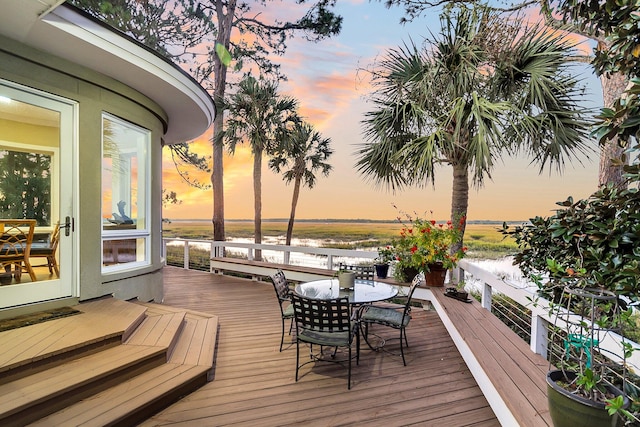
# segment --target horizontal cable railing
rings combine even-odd
[[[550,302],[536,294],[538,289],[534,283],[502,277],[488,271],[468,260],[461,260],[459,264],[459,277],[466,279],[472,278],[480,284],[481,305],[491,312],[495,295],[502,295],[530,311],[530,337],[529,344],[532,351],[548,358],[549,338],[549,328],[553,326],[554,320],[557,327],[565,327],[555,319],[550,317]],[[615,333],[608,333],[600,344],[600,349],[607,353],[610,359],[617,363],[622,363],[623,359],[617,355],[623,355],[622,342],[632,345],[635,349],[631,356],[626,358],[626,364],[637,372],[640,365],[640,345]]]

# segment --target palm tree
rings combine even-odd
[[[224,135],[228,143],[229,151],[233,153],[237,144],[244,141],[250,144],[254,160],[253,167],[254,199],[254,241],[258,244],[262,243],[261,222],[261,178],[262,158],[264,154],[270,154],[277,146],[276,136],[282,134],[284,129],[296,118],[295,110],[298,102],[292,98],[278,95],[277,90],[277,83],[255,78],[249,75],[240,82],[237,91],[230,98],[229,107],[229,117]],[[254,259],[261,260],[261,251],[257,250]]]
[[[567,158],[576,152],[587,153],[590,147],[587,140],[589,123],[581,117],[586,111],[574,103],[579,91],[578,82],[568,74],[567,66],[572,47],[561,35],[545,32],[538,27],[524,27],[519,20],[506,21],[488,9],[461,9],[446,11],[441,18],[443,26],[441,36],[420,50],[413,45],[391,50],[374,74],[374,109],[366,114],[363,124],[367,142],[359,148],[357,166],[359,171],[394,190],[410,185],[425,185],[429,182],[434,183],[434,165],[439,164],[451,165],[453,172],[451,221],[461,221],[463,237],[468,203],[469,179],[480,188],[485,178],[490,176],[496,159],[505,154],[514,154],[521,151],[529,154],[542,171],[547,164],[556,166],[561,172]],[[453,251],[462,246],[462,238]]]
[[[305,185],[310,189],[314,187],[316,180],[315,171],[321,171],[326,177],[333,167],[326,162],[334,151],[330,148],[331,138],[323,138],[318,132],[314,130],[312,124],[297,122],[291,131],[287,131],[287,137],[282,146],[269,162],[270,168],[279,173],[286,167],[291,167],[283,173],[283,178],[287,184],[294,180],[294,187],[291,208],[286,237],[286,245],[290,245],[294,224],[296,207],[298,202],[301,185]]]

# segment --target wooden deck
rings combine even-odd
[[[386,348],[397,353],[375,352],[362,345],[360,364],[353,366],[352,389],[346,390],[346,368],[333,364],[310,364],[301,369],[301,379],[295,383],[295,348],[285,336],[285,349],[279,353],[280,317],[272,284],[167,267],[165,271],[165,304],[217,315],[219,326],[215,358],[213,381],[142,423],[143,426],[173,425],[221,426],[225,425],[268,426],[303,425],[326,426],[350,425],[391,426],[499,426],[498,422],[437,314],[417,308],[413,311],[413,319],[407,331],[410,346],[406,352],[407,366],[402,366],[397,340],[387,344]],[[396,331],[381,328],[374,330],[384,336]]]

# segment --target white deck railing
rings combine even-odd
[[[351,250],[340,249],[245,243],[221,242],[220,241],[165,238],[163,242],[163,255],[166,254],[166,244],[184,245],[183,267],[189,269],[189,248],[194,245],[203,248],[208,248],[211,257],[223,257],[225,253],[233,253],[253,261],[256,250],[261,250],[263,260],[276,263],[300,265],[333,269],[337,262],[356,263],[373,260],[378,254],[373,251]],[[531,310],[531,330],[530,347],[532,351],[547,358],[549,328],[555,320],[550,318],[548,301],[536,295],[537,287],[534,283],[519,282],[499,276],[464,258],[459,264],[459,269],[456,273],[458,278],[467,279],[470,275],[475,281],[480,283],[481,303],[484,308],[491,311],[493,293],[502,294]],[[608,333],[600,344],[601,348],[613,355],[622,354],[622,337],[614,333]],[[635,351],[626,361],[637,373],[640,366],[640,351]],[[316,256],[316,260],[296,258],[300,254]],[[632,342],[636,350],[640,350],[640,345]]]

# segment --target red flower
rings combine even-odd
[[[432,220],[430,221],[432,225],[436,225],[436,221],[434,220]]]
[[[411,248],[411,252],[412,254],[416,252],[418,249],[416,245],[415,245]]]

